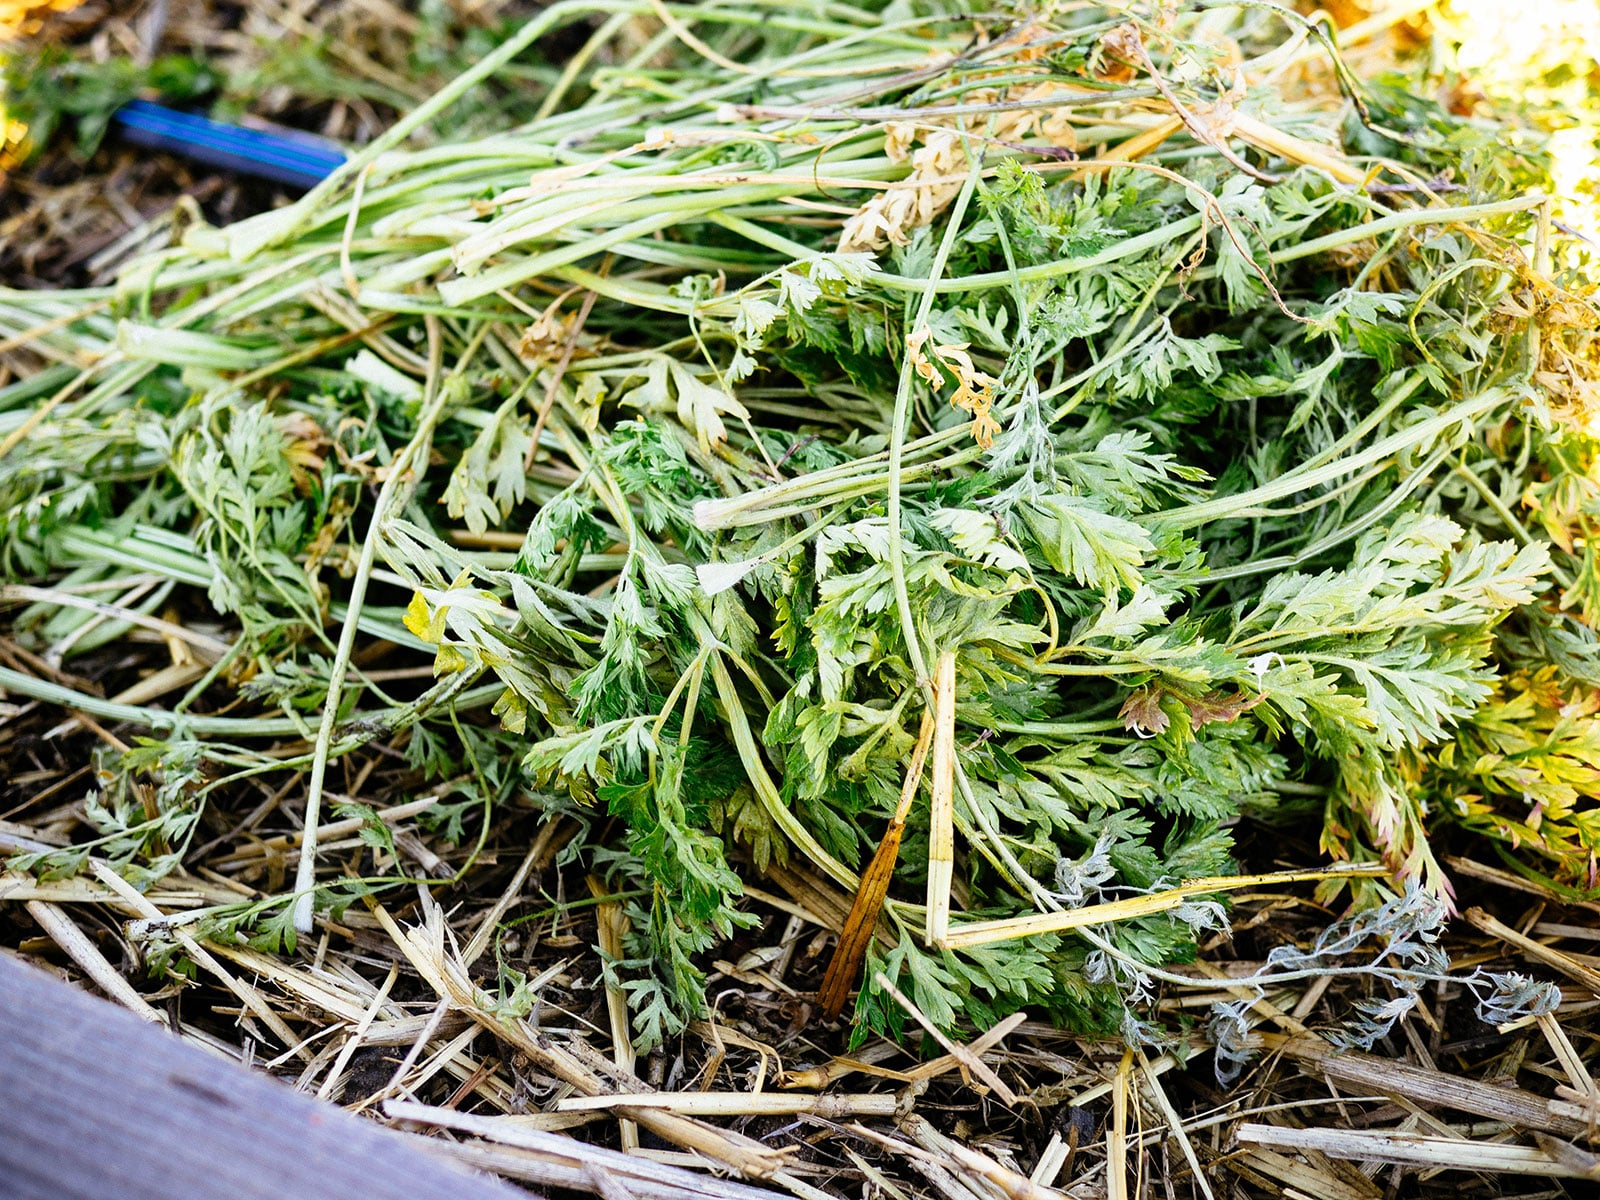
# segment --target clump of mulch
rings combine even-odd
[[[337,760],[327,791],[352,806],[321,825],[322,854],[353,879],[404,871],[445,880],[474,865],[458,886],[348,898],[294,954],[271,953],[242,911],[236,936],[210,925],[203,944],[185,928],[184,913],[268,900],[292,879],[301,833],[288,770],[215,793],[185,863],[140,893],[90,851],[72,878],[0,875],[0,945],[300,1088],[420,1135],[460,1161],[544,1188],[594,1189],[581,1161],[537,1135],[558,1132],[635,1158],[603,1160],[626,1196],[752,1198],[754,1186],[800,1195],[938,1196],[953,1200],[1225,1195],[1322,1197],[1578,1195],[1600,1168],[1592,1150],[1600,1093],[1590,1073],[1600,998],[1600,906],[1487,863],[1470,840],[1443,846],[1465,915],[1444,937],[1455,970],[1513,970],[1562,984],[1554,1012],[1486,1028],[1462,986],[1440,982],[1367,1052],[1339,1042],[1362,991],[1330,973],[1260,994],[1245,983],[1284,945],[1308,950],[1339,914],[1296,890],[1249,891],[1234,898],[1232,936],[1215,935],[1181,974],[1209,982],[1156,1002],[1173,1027],[1220,1004],[1242,1003],[1254,1025],[1220,1066],[1199,1030],[1162,1052],[1068,1034],[1024,1011],[966,1043],[932,1031],[909,998],[896,994],[906,1037],[856,1044],[848,1027],[821,1019],[814,997],[852,898],[797,866],[770,870],[771,889],[747,889],[754,923],[704,962],[711,1016],[642,1056],[633,1051],[625,996],[592,947],[620,954],[623,901],[562,853],[583,830],[514,796],[496,808],[479,846],[429,822],[458,793],[414,766],[404,733]],[[114,706],[202,682],[221,625],[162,620],[79,658],[42,656],[13,636],[0,637],[0,663],[104,704],[101,715],[14,695],[0,712],[0,852],[35,855],[87,842],[97,754],[134,749],[138,730],[116,718]],[[170,237],[171,204],[184,195],[217,224],[281,204],[282,191],[104,143],[86,162],[61,147],[5,185],[0,276],[13,287],[103,282],[135,251]],[[381,99],[341,111],[287,88],[262,101],[265,116],[361,142],[393,116]],[[160,46],[245,54],[246,8],[201,5],[184,25],[174,2]],[[62,45],[146,46],[149,12],[93,27],[88,7],[57,18]],[[430,680],[429,667],[387,666],[394,647],[375,646],[361,666],[403,700]],[[1316,857],[1275,832],[1246,837],[1240,857],[1260,870]],[[373,2],[318,6],[324,29],[369,20],[393,28],[398,10]],[[272,749],[286,760],[306,754],[310,743],[285,736]],[[215,687],[200,708],[225,717],[232,693]],[[370,61],[399,72],[375,35]],[[183,971],[151,984],[164,956]],[[687,1174],[709,1166],[744,1183]]]

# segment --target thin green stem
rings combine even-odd
[[[359,626],[358,620],[388,517],[405,489],[414,463],[419,471],[425,469],[432,434],[443,413],[449,393],[441,378],[442,338],[437,321],[429,319],[430,350],[428,388],[416,430],[408,443],[388,466],[388,474],[376,500],[351,587],[346,618],[330,671],[330,679],[312,759],[307,795],[303,838],[295,885],[298,897],[294,913],[294,927],[302,934],[310,933],[313,921],[312,892],[314,886],[318,827],[325,775],[344,684]]]
[[[1491,389],[1459,403],[1444,411],[1379,440],[1365,450],[1312,469],[1296,468],[1270,483],[1242,493],[1212,499],[1153,514],[1151,520],[1171,529],[1185,529],[1236,516],[1241,512],[1314,488],[1428,442],[1508,401],[1511,397],[1502,389]]]

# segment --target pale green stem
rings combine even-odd
[[[317,834],[325,776],[344,683],[359,626],[358,620],[386,521],[406,485],[413,461],[426,465],[426,448],[431,445],[432,432],[442,416],[448,392],[440,378],[441,335],[436,321],[430,320],[430,365],[427,394],[414,436],[388,466],[388,473],[376,501],[351,587],[346,618],[331,668],[329,683],[312,760],[307,796],[302,845],[295,885],[294,926],[303,935],[312,930]]]
[[[1314,469],[1291,471],[1270,483],[1239,494],[1221,497],[1153,514],[1149,520],[1171,529],[1193,528],[1215,520],[1233,517],[1243,510],[1282,499],[1293,494],[1327,483],[1439,436],[1454,426],[1472,420],[1511,398],[1503,389],[1490,389],[1434,416],[1380,440],[1365,450]]]
[[[931,680],[916,628],[905,576],[903,535],[901,525],[903,463],[912,394],[916,377],[914,359],[908,344],[903,350],[903,359],[889,432],[887,509],[889,562],[892,584],[909,661],[931,708],[932,702]],[[924,330],[934,302],[935,289],[953,249],[967,207],[981,177],[981,170],[973,165],[948,215],[946,229],[926,280],[919,281],[923,291],[916,314],[907,327],[906,340]],[[970,145],[966,151],[970,162]]]
[[[303,727],[296,717],[215,717],[122,704],[78,692],[68,687],[0,666],[0,689],[109,721],[122,722],[145,729],[221,737],[257,739],[300,736]],[[404,727],[425,709],[416,703],[394,713],[352,713],[350,724],[363,727],[381,726],[391,731]],[[500,684],[480,691],[464,694],[458,704],[463,708],[472,708],[491,701],[504,689]],[[261,769],[280,772],[303,761],[275,759]],[[340,743],[351,750],[367,742],[366,736]]]
[[[1524,545],[1534,545],[1535,540],[1521,520],[1510,510],[1478,474],[1463,462],[1453,468],[1454,473],[1462,477],[1493,512]],[[1551,575],[1564,590],[1571,591],[1575,582],[1569,573],[1552,562],[1550,569]]]
[[[1214,583],[1261,574],[1297,570],[1334,547],[1353,540],[1394,511],[1428,480],[1450,451],[1446,448],[1435,452],[1422,465],[1388,493],[1379,504],[1331,534],[1293,554],[1284,554],[1271,558],[1258,558],[1228,567],[1207,567],[1206,581]]]
[[[228,238],[228,253],[234,260],[245,260],[292,237],[312,221],[318,209],[340,191],[357,174],[496,73],[545,33],[587,12],[634,10],[639,6],[602,3],[597,0],[586,0],[582,3],[559,3],[527,22],[519,31],[361,150],[294,204],[237,226]]]
[[[932,684],[916,628],[905,576],[901,507],[906,427],[910,417],[910,398],[915,377],[912,356],[907,347],[897,390],[888,451],[888,490],[887,511],[891,581],[909,661],[928,705],[933,703]],[[962,833],[1020,893],[1033,895],[1037,901],[1045,896],[1011,854],[977,802],[968,778],[958,758],[953,773],[965,804],[986,837],[978,840],[962,821]],[[917,313],[908,326],[911,335],[925,328],[938,284],[956,240],[967,207],[981,179],[981,169],[974,164],[949,213],[946,230],[927,277]],[[969,143],[966,148],[969,164],[973,154]]]

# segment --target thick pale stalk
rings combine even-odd
[[[937,945],[949,949],[996,943],[1149,916],[1175,909],[1195,897],[1249,887],[1364,877],[1387,877],[1389,870],[1379,865],[1363,865],[1325,870],[1200,878],[1188,881],[1173,889],[1074,909],[977,922],[954,927]]]
[[[955,654],[947,650],[939,657],[934,685],[935,721],[932,754],[932,799],[930,805],[930,819],[925,934],[929,945],[943,945],[949,925],[951,888],[953,883],[955,758]]]

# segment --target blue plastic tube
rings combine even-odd
[[[274,133],[223,123],[147,101],[134,100],[124,105],[112,117],[120,136],[139,146],[174,153],[214,167],[259,177],[295,187],[310,188],[328,176],[345,161],[346,154],[334,144],[315,136],[291,131]]]

